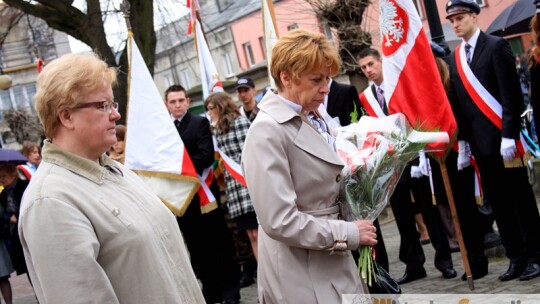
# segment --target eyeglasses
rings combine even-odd
[[[119,106],[118,102],[104,101],[99,101],[97,102],[84,103],[75,107],[75,109],[88,108],[92,107],[109,114],[111,113],[113,109],[117,111]]]

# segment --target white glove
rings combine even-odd
[[[411,166],[411,177],[414,178],[421,178],[423,175],[420,168],[417,166]]]
[[[428,164],[426,159],[426,155],[424,151],[420,151],[419,154],[419,164],[418,166],[422,174],[426,176],[429,176],[429,171]]]
[[[471,154],[469,143],[466,141],[461,141],[463,140],[459,141],[458,142],[458,148],[459,146],[458,153],[457,166],[458,170],[462,170],[467,167],[470,166],[470,162]]]
[[[505,161],[513,160],[517,151],[516,147],[515,140],[513,139],[502,137],[501,147],[500,149],[501,155]]]

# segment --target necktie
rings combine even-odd
[[[176,128],[179,128],[180,124],[180,121],[175,119],[174,122]]]
[[[313,126],[324,138],[328,144],[329,144],[332,148],[335,140],[335,138],[329,134],[328,128],[326,124],[323,119],[319,117],[312,112],[310,112],[307,116],[307,117],[309,121]]]
[[[470,51],[472,47],[470,44],[466,43],[465,46],[466,59],[468,64],[470,63],[471,59],[471,51]]]
[[[377,97],[379,104],[381,107],[381,109],[384,109],[385,102],[384,93],[383,89],[379,87],[377,89]]]

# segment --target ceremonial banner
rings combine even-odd
[[[182,216],[199,187],[199,179],[191,160],[178,133],[155,84],[147,68],[140,52],[130,33],[128,39],[129,69],[128,76],[129,98],[127,116],[127,126],[125,156],[125,166],[137,173],[176,215]]]
[[[196,49],[197,49],[199,63],[201,76],[201,83],[202,87],[203,99],[206,99],[211,93],[218,92],[223,92],[223,86],[221,82],[215,65],[210,53],[199,19],[195,19],[194,25],[195,29],[194,37]]]
[[[276,27],[276,23],[274,11],[273,4],[272,0],[262,0],[261,11],[262,9],[263,25],[264,37],[266,52],[267,63],[268,73],[268,78],[270,82],[270,86],[273,88],[276,88],[274,80],[270,72],[271,63],[271,59],[272,49],[278,40],[278,32]]]
[[[385,93],[389,114],[404,113],[412,126],[423,131],[439,131],[447,133],[450,142],[454,140],[456,135],[457,125],[449,102],[441,80],[431,48],[416,9],[412,1],[408,0],[380,0],[380,29],[382,45],[384,82],[385,86]],[[452,146],[447,143],[440,143],[428,144],[428,150],[437,149],[444,150]],[[439,156],[445,155],[443,150],[436,155]]]

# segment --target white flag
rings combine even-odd
[[[163,100],[149,72],[135,42],[130,35],[128,39],[130,70],[128,77],[129,93],[125,157],[125,166],[137,173],[176,215],[182,216],[200,186],[196,171],[190,158],[167,110]]]

